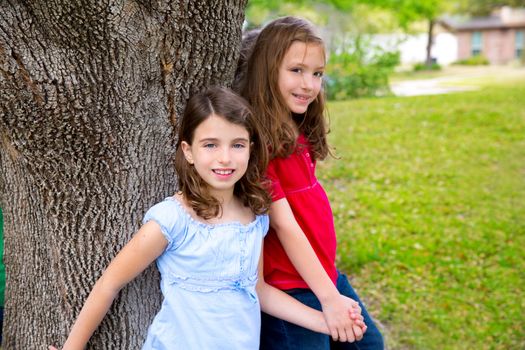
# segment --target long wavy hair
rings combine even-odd
[[[306,112],[300,115],[292,113],[288,107],[280,91],[278,83],[279,68],[287,51],[294,42],[300,42],[319,45],[325,50],[324,43],[311,23],[301,18],[289,16],[276,19],[268,24],[260,31],[254,44],[247,43],[246,46],[251,47],[251,54],[242,56],[240,62],[244,65],[239,73],[242,79],[236,87],[241,95],[247,99],[257,117],[264,126],[264,130],[270,146],[270,157],[286,157],[295,151],[297,137],[293,123],[297,126],[300,132],[304,134],[311,146],[313,159],[324,159],[330,152],[327,140],[327,125],[324,114],[325,104],[324,89],[321,90],[317,97],[308,107]],[[245,46],[243,42],[241,49]],[[247,59],[247,63],[243,61]]]
[[[229,122],[243,127],[248,131],[250,140],[250,157],[246,173],[234,186],[234,194],[243,204],[251,209],[256,214],[266,213],[271,202],[266,185],[262,181],[269,159],[269,154],[259,126],[250,107],[244,99],[227,88],[221,87],[212,87],[191,97],[187,103],[183,117],[178,132],[178,138],[176,146],[175,165],[178,176],[178,186],[185,199],[198,216],[207,219],[220,216],[222,212],[221,202],[210,194],[208,185],[184,156],[181,144],[184,141],[191,145],[193,141],[195,130],[200,124],[213,115],[221,117]]]

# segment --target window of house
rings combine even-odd
[[[518,30],[520,31],[516,31],[515,40],[515,52],[516,58],[520,58],[522,57],[525,44],[525,30]]]
[[[479,32],[473,32],[471,38],[471,55],[473,56],[477,56],[481,54],[482,52],[482,33],[478,31]]]

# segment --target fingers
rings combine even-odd
[[[356,309],[348,309],[349,315],[348,322],[344,322],[344,327],[334,327],[330,328],[331,332],[332,340],[340,342],[348,342],[353,343],[353,342],[362,340],[363,336],[367,329],[367,327],[364,322],[364,318],[361,314],[356,312]]]
[[[323,314],[329,330],[329,333],[333,341],[344,342],[354,342],[362,339],[367,327],[361,314],[362,310],[358,302],[350,298],[341,295],[341,298],[335,302],[330,303],[326,302],[322,305]]]
[[[356,313],[361,314],[362,310],[359,304],[359,303],[354,301],[352,304],[352,311],[353,309]]]
[[[353,330],[354,329],[350,329],[346,331],[346,336],[347,340],[346,341],[351,343],[356,341],[356,339],[355,335],[353,331]],[[351,327],[353,328],[353,326]]]
[[[353,325],[352,328],[353,332],[355,336],[355,340],[358,341],[362,339],[363,337],[363,332],[361,328],[362,327],[356,326],[358,325]]]
[[[352,319],[353,323],[353,325],[355,325],[361,328],[361,333],[365,334],[367,327],[364,321],[364,317],[360,314],[355,314],[352,309],[350,312],[350,318]],[[357,338],[357,333],[356,336]]]
[[[366,326],[364,326],[364,331],[362,327],[356,324],[355,324],[350,327],[350,329],[341,329],[340,331],[332,333],[332,339],[335,341],[342,342],[346,342],[353,343],[353,342],[361,340],[363,337],[364,332],[365,330],[366,331]]]
[[[334,341],[339,341],[339,334],[337,329],[335,328],[329,330],[331,330],[331,336]]]

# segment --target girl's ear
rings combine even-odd
[[[191,148],[191,144],[190,146],[186,141],[182,141],[181,144],[181,148],[183,152],[185,157],[189,164],[193,164],[193,160]]]

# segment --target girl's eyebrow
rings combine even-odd
[[[235,142],[249,142],[249,139],[242,137],[238,137],[240,138],[236,138],[232,141]]]
[[[218,138],[210,137],[208,138],[204,138],[197,141],[199,142],[217,142],[221,139]],[[243,137],[239,137],[232,140],[234,142],[241,142],[239,141],[249,142],[249,139]]]
[[[306,65],[301,61],[297,62],[290,62],[289,66],[293,66],[306,67]],[[326,65],[324,65],[320,66],[313,69],[316,70],[325,69]]]
[[[214,141],[218,141],[218,138],[208,137],[210,138],[204,138],[197,141],[199,142]]]

